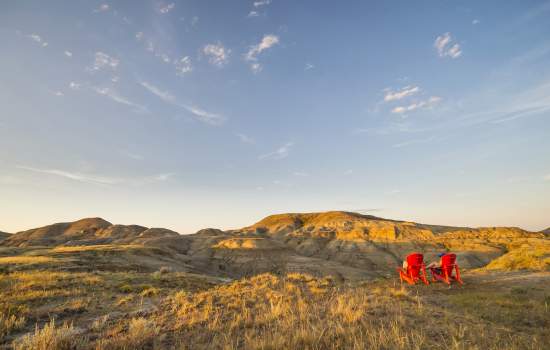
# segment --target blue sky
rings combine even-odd
[[[112,222],[167,227],[187,234],[204,227],[235,228],[248,225],[271,213],[334,210],[360,211],[378,216],[437,224],[481,226],[511,225],[538,231],[550,225],[550,1],[293,1],[289,0],[213,1],[6,1],[0,4],[0,229],[10,232],[61,221],[98,215]]]

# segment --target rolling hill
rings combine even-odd
[[[360,279],[391,274],[409,252],[416,251],[424,253],[428,261],[435,259],[438,252],[451,251],[457,253],[462,268],[479,268],[515,249],[527,246],[535,246],[546,252],[550,241],[544,233],[531,232],[512,227],[471,228],[430,225],[388,219],[348,212],[332,211],[333,212],[281,214],[269,216],[250,226],[235,230],[204,229],[194,234],[182,235],[170,230],[132,225],[114,225],[102,218],[89,218],[67,223],[59,223],[17,233],[4,240],[1,245],[7,247],[55,247],[120,245],[145,247],[149,249],[147,259],[142,259],[142,268],[147,269],[148,264],[155,269],[164,260],[172,269],[215,276],[236,278],[265,272],[276,273],[298,272],[321,276],[329,275],[344,279]],[[123,249],[109,250],[110,255],[123,254]],[[134,256],[131,260],[133,265],[138,264],[140,259]],[[546,266],[542,263],[537,265],[539,269]],[[128,260],[131,255],[124,254]]]

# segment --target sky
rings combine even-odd
[[[496,1],[423,0],[419,1],[208,0],[164,1],[38,1],[3,0],[0,9],[0,230],[10,232],[87,217],[101,217],[111,222],[168,228],[186,234],[208,227],[228,229],[246,226],[274,213],[342,210],[423,223],[468,226],[515,226],[538,231],[550,225],[550,1],[522,0]]]

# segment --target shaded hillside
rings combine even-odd
[[[114,225],[104,219],[98,218],[86,218],[73,222],[63,223],[59,223],[25,231],[19,232],[6,239],[2,244],[6,246],[17,246],[21,247],[32,246],[82,245],[111,244],[111,243],[126,244],[131,243],[135,240],[144,240],[159,237],[171,237],[178,236],[178,233],[165,229],[149,229],[145,227],[137,225]]]
[[[11,234],[4,232],[0,231],[0,242],[11,236]]]
[[[437,259],[437,254],[444,251],[457,252],[461,268],[478,268],[507,253],[526,246],[537,246],[546,252],[548,240],[546,234],[529,232],[518,228],[470,228],[429,225],[386,219],[354,213],[333,211],[324,213],[284,214],[269,216],[255,224],[238,230],[226,231],[215,229],[205,229],[191,235],[182,235],[166,229],[151,228],[135,225],[114,225],[100,218],[85,219],[70,223],[61,223],[16,233],[0,244],[7,247],[56,246],[89,246],[118,261],[130,261],[133,267],[142,262],[142,269],[155,269],[164,262],[176,270],[235,278],[267,272],[281,274],[292,272],[307,273],[317,276],[331,275],[341,279],[352,280],[391,275],[407,254],[414,251],[423,252],[428,262]],[[131,254],[126,254],[123,249],[110,249],[114,246],[137,246],[146,247],[151,249],[133,249]],[[140,259],[138,254],[145,254],[146,258]]]
[[[541,232],[547,235],[550,235],[550,227],[544,230],[540,231]]]

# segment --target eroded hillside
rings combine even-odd
[[[59,247],[42,251],[46,255],[59,254],[59,249],[71,250],[69,247],[101,247],[102,254],[114,256],[144,270],[153,270],[164,263],[174,270],[235,278],[266,272],[281,274],[292,272],[307,273],[317,276],[333,276],[337,278],[354,280],[391,274],[407,254],[414,251],[423,252],[428,261],[436,259],[436,255],[443,251],[454,251],[458,256],[461,267],[466,269],[483,267],[496,258],[506,255],[513,259],[523,255],[510,253],[532,247],[542,253],[533,258],[539,262],[531,265],[543,270],[547,268],[546,253],[550,251],[550,241],[544,233],[530,232],[512,227],[467,228],[430,225],[386,219],[354,213],[334,211],[319,213],[271,215],[251,226],[237,230],[223,231],[216,229],[205,229],[190,235],[182,235],[166,229],[145,227],[136,225],[114,225],[100,218],[83,219],[75,222],[55,224],[14,234],[0,244],[9,247]],[[127,247],[127,249],[106,249],[106,247]],[[525,266],[511,262],[505,266]]]

